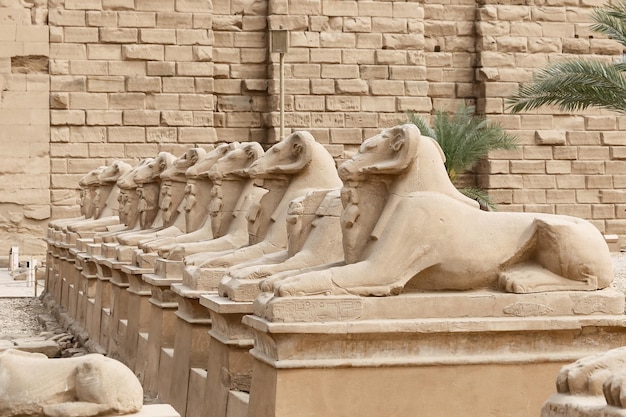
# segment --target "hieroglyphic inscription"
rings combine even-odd
[[[289,299],[285,298],[272,305],[272,322],[309,322],[332,321],[345,321],[358,319],[361,315],[363,310],[363,305],[361,300],[355,299],[334,299],[330,298],[320,299]]]

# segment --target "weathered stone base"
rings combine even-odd
[[[243,321],[255,331],[255,347],[250,352],[254,359],[249,411],[249,417],[282,416],[345,416],[414,415],[417,409],[420,414],[437,417],[503,415],[514,417],[538,416],[543,403],[555,390],[555,379],[561,366],[587,355],[626,345],[626,321],[623,295],[611,289],[591,293],[571,292],[520,295],[489,292],[410,294],[387,298],[329,297],[261,297],[255,304],[255,316],[245,316]]]
[[[546,401],[541,411],[541,417],[626,417],[626,410],[612,406],[608,406],[604,398],[600,396],[595,397],[591,396],[577,396],[558,394],[554,394]]]

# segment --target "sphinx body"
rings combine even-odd
[[[277,283],[271,287],[278,295],[336,294],[389,295],[408,290],[465,290],[489,288],[519,293],[565,290],[594,290],[607,287],[612,280],[612,265],[608,248],[601,234],[591,223],[574,217],[531,213],[484,212],[455,189],[445,171],[443,155],[435,140],[422,136],[415,125],[403,125],[386,130],[364,142],[355,156],[340,166],[339,172],[345,182],[342,192],[343,208],[341,220],[344,250],[344,264],[314,272],[295,275]],[[369,209],[370,201],[367,184],[380,182],[376,201],[383,201],[379,209]]]
[[[252,204],[257,203],[265,191],[255,187],[247,172],[247,168],[263,155],[264,151],[258,143],[253,142],[242,144],[232,144],[224,149],[225,153],[213,161],[206,174],[212,183],[207,210],[207,217],[202,228],[196,232],[176,238],[174,242],[159,248],[159,256],[166,257],[171,260],[181,260],[186,256],[202,253],[229,250],[243,246],[248,242],[247,223],[246,214]]]
[[[8,350],[0,353],[0,415],[7,417],[20,416],[73,417],[89,417],[107,413],[126,414],[135,413],[143,407],[143,389],[132,371],[120,362],[95,353],[75,358],[50,359],[44,355],[13,350]]]
[[[224,268],[283,250],[287,247],[287,231],[285,225],[289,205],[291,201],[315,189],[338,188],[341,184],[331,156],[308,132],[295,132],[271,148],[247,170],[250,176],[256,180],[263,180],[263,186],[269,190],[261,199],[258,207],[252,207],[248,213],[249,226],[248,231],[250,244],[234,251],[209,253],[195,262],[199,269],[206,268]],[[188,269],[192,275],[197,272],[192,269]]]

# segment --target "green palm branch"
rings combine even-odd
[[[407,112],[408,121],[414,124],[419,128],[421,133],[434,139],[438,142],[446,158],[445,164],[448,175],[453,183],[458,175],[472,168],[479,160],[487,155],[489,151],[499,149],[513,149],[517,147],[518,138],[507,133],[499,124],[487,121],[485,117],[476,115],[472,106],[461,105],[453,115],[443,111],[436,111],[432,120],[432,128],[424,118],[411,112]],[[496,207],[489,199],[486,192],[474,188],[459,190],[469,197],[475,199],[483,206],[492,209]]]
[[[508,108],[513,112],[517,112],[534,109],[544,105],[555,105],[565,111],[583,110],[589,107],[597,107],[619,112],[626,113],[626,81],[625,77],[626,63],[622,61],[616,62],[604,62],[581,59],[577,59],[553,64],[535,74],[530,83],[522,84],[514,95],[507,99]],[[599,8],[595,8],[591,16],[596,23],[590,27],[594,31],[605,35],[626,47],[626,0],[618,3]]]

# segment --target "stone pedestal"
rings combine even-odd
[[[158,394],[159,372],[161,353],[162,348],[167,348],[172,349],[174,346],[177,320],[176,313],[178,306],[176,295],[170,290],[170,284],[180,282],[183,278],[167,278],[153,274],[144,274],[143,281],[151,287],[151,296],[149,300],[150,306],[150,320],[148,334],[148,339],[144,361],[144,390],[150,394]]]
[[[242,323],[243,316],[252,313],[252,302],[234,302],[224,297],[209,294],[200,296],[200,303],[209,311],[213,326],[209,332],[211,339],[208,355],[207,376],[204,403],[204,408],[207,417],[225,417],[230,416],[230,408],[229,395],[233,391],[249,392],[252,375],[252,358],[248,352],[253,346],[254,336],[250,328]]]
[[[120,262],[112,262],[110,265],[112,274],[111,279],[111,323],[108,336],[108,354],[121,360],[122,362],[127,363],[127,359],[125,356],[126,349],[125,349],[129,300],[129,294],[127,290],[129,286],[128,278],[126,274],[121,268],[127,264]]]
[[[200,293],[181,284],[171,284],[171,290],[177,294],[178,304],[175,344],[174,349],[174,365],[169,392],[170,396],[168,400],[176,410],[185,415],[187,406],[189,379],[191,368],[197,368],[206,369],[210,342],[210,338],[208,333],[211,328],[211,322],[209,312],[199,304]]]
[[[255,336],[253,373],[248,417],[275,416],[337,416],[424,415],[436,417],[504,415],[514,417],[538,416],[543,403],[555,390],[555,378],[561,366],[584,356],[626,344],[626,318],[624,314],[624,295],[612,289],[590,292],[562,292],[519,295],[484,291],[455,293],[420,293],[378,298],[349,296],[279,297],[263,294],[255,301],[254,316],[245,316],[243,322],[253,329]]]
[[[558,394],[554,394],[546,401],[541,411],[540,417],[626,417],[626,409],[624,409],[612,406],[608,406],[603,396],[577,396]]]
[[[145,358],[146,350],[140,351],[139,346],[139,337],[140,333],[147,333],[149,329],[150,317],[150,308],[151,286],[144,282],[142,278],[143,274],[147,274],[153,272],[154,268],[142,268],[137,266],[125,265],[121,270],[127,275],[129,287],[127,288],[128,304],[127,310],[128,316],[125,346],[125,355],[128,365],[139,377],[141,381],[144,374],[144,368],[145,362],[141,359]]]

